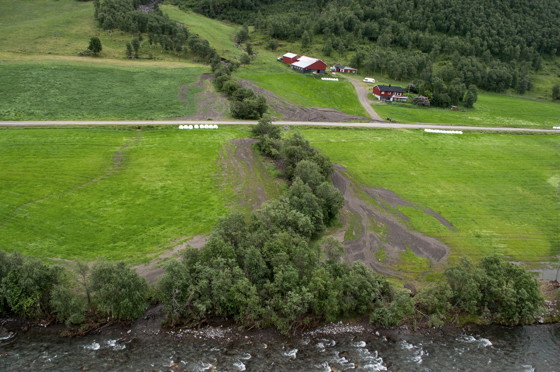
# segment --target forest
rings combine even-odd
[[[301,40],[303,45],[316,40],[321,42],[325,56],[337,56],[366,73],[382,73],[396,80],[411,80],[421,94],[428,97],[436,107],[461,103],[471,86],[494,92],[501,92],[510,89],[521,95],[532,88],[532,74],[542,68],[543,59],[560,56],[560,0],[456,1],[429,0],[425,1],[407,0],[397,2],[385,0],[358,0],[350,2],[334,0],[297,1],[251,0],[171,0],[177,5],[194,10],[207,16],[253,26],[258,30],[274,39],[294,41]]]

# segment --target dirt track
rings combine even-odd
[[[383,122],[380,116],[376,113],[371,104],[372,104],[368,96],[369,90],[364,87],[362,83],[351,77],[341,74],[337,75],[345,78],[351,82],[354,85],[359,101],[370,116],[372,120],[377,121]]]
[[[243,138],[230,140],[224,147],[220,155],[220,161],[223,172],[223,177],[226,182],[232,184],[237,200],[238,206],[253,209],[260,207],[268,198],[268,196],[262,182],[255,182],[254,173],[267,173],[263,169],[252,147],[255,142],[255,139]],[[200,235],[189,238],[185,237],[178,240],[183,241],[164,253],[154,258],[153,261],[147,264],[135,266],[134,269],[141,275],[152,285],[164,272],[163,265],[169,259],[177,258],[181,251],[190,247],[197,248],[201,248],[206,243],[207,237]],[[266,180],[266,182],[271,182],[271,180]]]

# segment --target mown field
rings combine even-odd
[[[98,36],[102,43],[103,49],[99,57],[104,58],[125,59],[126,42],[131,40],[131,35],[120,31],[103,31],[98,28],[94,16],[93,2],[89,1],[63,0],[28,0],[22,1],[0,0],[0,58],[17,58],[29,55],[54,55],[75,56],[80,52],[86,50],[91,36]],[[146,41],[141,48],[146,52],[150,52],[159,59],[178,60],[174,55],[162,52],[160,48],[151,48]]]
[[[384,118],[389,117],[398,122],[409,123],[437,123],[460,124],[480,126],[549,128],[555,126],[560,126],[560,104],[498,94],[484,93],[479,93],[477,101],[473,109],[460,108],[457,112],[448,109],[432,108],[424,108],[409,104],[398,103],[394,104],[377,104],[373,106],[380,116]]]
[[[209,42],[212,47],[217,51],[220,56],[230,59],[238,59],[244,52],[244,48],[237,48],[234,39],[235,35],[241,27],[232,25],[205,17],[196,13],[183,11],[172,5],[161,5],[160,8],[170,18],[185,25],[190,30]]]
[[[229,139],[247,136],[247,128],[232,127],[215,130],[179,130],[175,128],[144,128],[139,131],[129,128],[98,127],[94,128],[20,129],[0,129],[0,251],[15,251],[44,258],[57,257],[67,259],[93,260],[102,257],[134,263],[150,261],[157,254],[194,235],[209,233],[219,218],[227,214],[231,206],[233,185],[225,184],[218,160],[220,149]]]
[[[59,120],[72,119],[76,120],[95,119],[103,120],[118,119],[163,119],[194,114],[196,109],[196,94],[200,89],[192,85],[207,67],[185,65],[181,68],[158,65],[124,66],[79,62],[44,61],[40,62],[19,62],[3,62],[0,78],[0,120]]]
[[[556,135],[527,135],[466,133],[460,136],[429,134],[419,131],[346,130],[342,129],[302,129],[302,133],[315,146],[326,153],[333,161],[346,167],[352,176],[364,185],[386,188],[409,200],[433,209],[453,224],[458,231],[448,230],[434,218],[410,208],[403,207],[400,211],[410,218],[410,224],[413,228],[440,239],[452,248],[452,257],[457,258],[464,255],[475,258],[495,253],[506,255],[515,260],[528,261],[548,260],[552,254],[560,254],[560,216],[558,212],[560,173],[560,137]]]

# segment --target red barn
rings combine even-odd
[[[295,62],[300,58],[297,54],[291,53],[287,53],[282,56],[282,62],[287,64],[291,64]]]
[[[298,58],[298,61],[291,64],[291,67],[295,70],[304,73],[325,73],[327,68],[326,64],[322,61],[318,59],[309,57],[302,56]]]
[[[378,100],[395,102],[398,101],[406,101],[408,97],[403,95],[404,91],[401,87],[394,86],[377,85],[373,87],[373,94]]]

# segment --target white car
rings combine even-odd
[[[369,78],[367,77],[363,79],[363,82],[370,83],[374,83],[376,82],[374,78]]]

